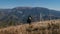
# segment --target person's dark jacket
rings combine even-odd
[[[32,17],[28,17],[27,22],[27,23],[31,24]]]

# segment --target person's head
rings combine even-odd
[[[32,15],[28,15],[28,19],[31,20],[32,20]]]

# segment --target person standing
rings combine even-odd
[[[30,16],[28,16],[27,23],[31,24],[32,20],[32,17]]]

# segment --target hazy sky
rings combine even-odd
[[[0,0],[0,8],[12,8],[21,6],[25,7],[29,6],[27,7],[43,7],[56,10],[60,10],[60,0]]]

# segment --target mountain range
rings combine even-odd
[[[2,24],[3,26],[3,22],[6,26],[7,25],[11,24],[11,22],[16,25],[17,24],[24,23],[28,23],[26,21],[28,16],[31,15],[33,17],[32,20],[34,22],[42,20],[46,20],[55,19],[60,19],[60,11],[48,9],[49,8],[37,7],[14,7],[16,8],[8,9],[0,9],[0,26]]]

